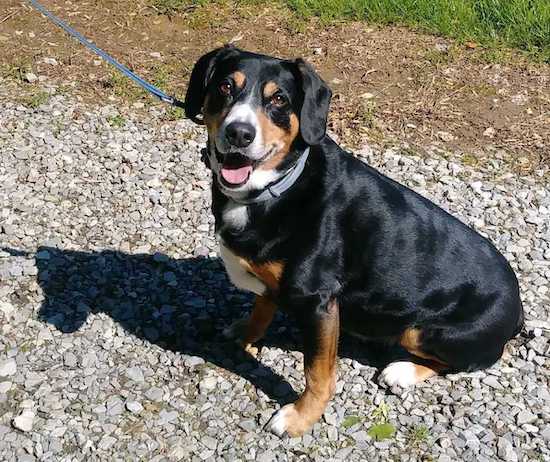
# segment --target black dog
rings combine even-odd
[[[283,60],[247,52],[228,46],[213,51],[200,58],[193,69],[186,97],[186,116],[208,127],[208,154],[213,176],[213,206],[221,254],[232,283],[258,295],[250,319],[234,324],[227,332],[240,338],[245,347],[261,338],[278,306],[290,313],[303,334],[306,390],[296,402],[279,409],[268,425],[273,432],[299,435],[307,430],[320,418],[335,388],[337,348],[340,328],[359,337],[403,346],[411,355],[405,360],[388,364],[381,376],[390,385],[410,386],[443,371],[468,371],[488,367],[500,358],[505,344],[522,328],[523,316],[517,280],[509,264],[491,243],[428,200],[374,170],[337,146],[325,133],[331,90],[304,60]]]

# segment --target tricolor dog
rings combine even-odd
[[[220,244],[220,254],[232,283],[257,295],[251,316],[228,329],[246,346],[261,339],[278,307],[287,312],[302,332],[306,389],[297,401],[278,410],[267,426],[276,433],[296,436],[305,432],[320,418],[335,389],[338,340],[341,329],[360,338],[403,347],[410,356],[389,364],[380,375],[390,385],[410,386],[435,375],[451,371],[470,371],[490,366],[500,358],[505,344],[522,329],[523,314],[516,277],[508,263],[490,242],[428,200],[392,180],[345,152],[325,132],[332,91],[303,59],[285,60],[247,52],[228,46],[214,50],[199,59],[193,69],[186,97],[186,115],[208,129],[208,156],[212,174],[213,211]]]

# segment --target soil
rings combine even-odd
[[[159,15],[147,0],[92,0],[79,2],[43,0],[43,4],[121,62],[173,94],[182,96],[193,64],[199,56],[217,46],[232,41],[242,48],[283,57],[303,57],[313,64],[334,90],[330,127],[340,140],[353,147],[366,142],[381,144],[400,142],[420,151],[428,146],[461,152],[475,163],[503,150],[522,169],[532,169],[550,160],[550,65],[530,61],[518,52],[483,48],[474,43],[460,44],[443,38],[393,26],[375,26],[362,22],[321,23],[317,18],[302,19],[281,5],[260,3],[246,6],[225,1],[190,7],[173,16]],[[152,100],[106,64],[23,2],[14,0],[3,0],[7,5],[0,14],[0,62],[3,77],[19,80],[23,88],[30,91],[41,82],[25,83],[25,73],[29,71],[84,98],[96,101],[109,98],[150,104]],[[57,65],[44,62],[44,58],[55,58]]]

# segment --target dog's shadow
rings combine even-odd
[[[225,339],[222,332],[230,323],[249,314],[254,297],[237,290],[230,284],[220,259],[205,257],[174,259],[162,254],[132,255],[117,251],[86,252],[65,250],[49,247],[40,247],[35,255],[39,283],[43,292],[44,299],[38,317],[66,334],[78,331],[87,320],[90,313],[105,313],[132,335],[156,344],[163,348],[198,357],[237,374],[249,381],[281,405],[294,400],[297,396],[291,386],[279,375],[253,357],[241,351],[235,343]],[[300,334],[293,327],[292,319],[278,313],[265,338],[259,344],[286,349],[300,348]],[[379,366],[387,361],[382,351],[356,343],[353,339],[342,339],[340,346],[340,356],[352,357],[363,363]]]

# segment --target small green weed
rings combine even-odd
[[[107,118],[107,122],[113,127],[116,128],[120,128],[124,127],[126,123],[126,119],[122,116],[118,114],[117,115],[111,116]]]
[[[377,408],[373,411],[372,416],[375,423],[371,425],[367,433],[371,437],[377,441],[380,441],[391,438],[395,434],[396,428],[388,421],[389,417],[389,408],[385,402],[386,401],[382,401]]]
[[[42,90],[37,91],[32,93],[26,96],[22,97],[22,103],[26,106],[30,108],[35,109],[47,102],[50,96],[49,93]]]
[[[408,439],[409,445],[413,446],[417,446],[423,442],[427,442],[430,436],[429,429],[424,425],[419,425],[411,428],[408,435]]]
[[[344,429],[352,428],[351,427],[362,421],[362,418],[358,416],[354,415],[351,415],[346,417],[345,418],[341,424]]]
[[[171,106],[166,109],[166,110],[165,114],[163,118],[164,120],[173,121],[179,120],[185,117],[185,114],[183,109],[178,107]]]
[[[391,438],[395,432],[395,428],[392,424],[388,423],[383,423],[379,424],[375,424],[370,427],[367,433],[372,438],[377,441],[380,441]]]

